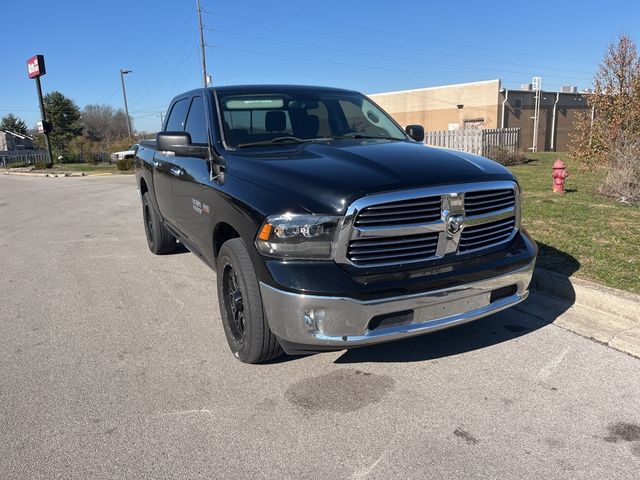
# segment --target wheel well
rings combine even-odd
[[[145,194],[148,190],[147,184],[143,178],[141,178],[140,183],[140,194],[141,196]]]
[[[230,225],[226,223],[221,223],[216,226],[213,237],[214,256],[217,258],[220,250],[223,244],[227,241],[231,239],[240,237],[237,231]]]

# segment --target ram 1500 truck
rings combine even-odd
[[[424,146],[424,129],[418,125],[408,125],[405,130],[371,100],[356,91],[319,87],[267,85],[204,88],[181,94],[171,101],[164,125],[155,142],[143,144],[136,154],[136,172],[148,245],[155,255],[173,252],[178,240],[217,272],[217,290],[222,323],[231,351],[244,363],[264,362],[279,355],[342,349],[395,340],[447,328],[492,314],[525,300],[538,248],[521,225],[519,184],[508,170],[492,160],[460,152]]]

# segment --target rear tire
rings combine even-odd
[[[142,198],[143,219],[147,241],[150,251],[157,255],[165,254],[174,252],[176,248],[176,239],[171,233],[163,224],[160,216],[152,204],[149,192],[145,192]]]
[[[226,241],[220,250],[216,266],[218,298],[224,331],[230,348],[234,355],[242,362],[252,364],[264,362],[281,356],[283,352],[275,336],[271,331],[264,315],[259,286],[254,268],[244,243],[239,237]]]

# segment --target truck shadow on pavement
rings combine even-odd
[[[167,254],[165,255],[174,255],[186,253],[191,253],[186,246],[182,243],[178,241],[176,244],[176,247],[174,251]]]
[[[354,349],[345,351],[335,362],[341,364],[372,362],[414,362],[442,358],[495,345],[521,337],[552,323],[575,302],[575,293],[567,277],[579,269],[580,264],[574,257],[547,245],[539,243],[540,254],[538,263],[562,273],[545,272],[544,274],[535,273],[532,282],[532,290],[529,298],[517,306],[484,318],[456,327],[404,340]],[[562,296],[561,299],[551,298],[538,292]]]

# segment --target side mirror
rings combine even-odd
[[[425,137],[424,128],[420,125],[407,125],[405,130],[409,137],[416,141],[423,142]]]
[[[193,144],[189,132],[159,132],[156,137],[156,147],[157,151],[170,152],[177,156],[186,156],[202,158],[208,158],[208,147],[203,145]]]

